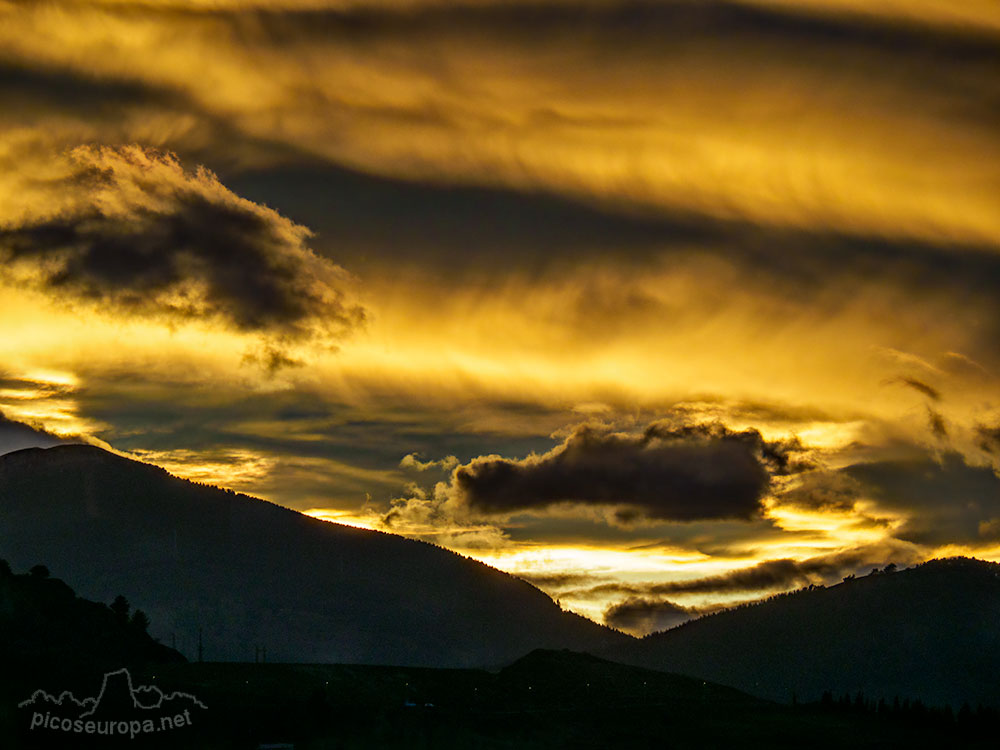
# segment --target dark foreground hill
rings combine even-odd
[[[964,558],[931,561],[912,569],[868,575],[827,588],[820,587],[775,597],[764,602],[715,614],[645,638],[616,653],[621,659],[644,666],[695,675],[778,701],[817,701],[829,690],[834,698],[861,692],[870,699],[918,699],[929,705],[1000,706],[1000,564]]]
[[[18,707],[40,690],[53,696],[52,700],[40,698],[35,702],[43,712],[54,707],[64,691],[87,691],[105,673],[128,666],[139,669],[183,663],[185,659],[179,653],[154,641],[145,630],[146,622],[142,615],[129,618],[127,608],[110,609],[107,605],[78,597],[70,586],[60,580],[48,577],[46,569],[39,565],[29,574],[13,575],[6,561],[0,559],[0,748],[18,748],[26,743],[30,711]]]
[[[179,479],[156,467],[131,461],[88,445],[23,450],[0,457],[0,554],[18,568],[44,561],[55,573],[72,581],[83,596],[107,602],[119,593],[141,604],[152,620],[151,633],[195,659],[200,631],[206,660],[253,660],[257,647],[266,648],[269,661],[369,663],[440,666],[487,666],[505,663],[539,647],[594,650],[626,637],[562,610],[547,595],[522,580],[437,547],[391,535],[322,522],[267,502]]]
[[[99,671],[105,668],[149,662],[183,662],[184,658],[177,652],[153,640],[146,631],[146,624],[135,617],[129,618],[127,610],[112,611],[107,605],[78,597],[72,588],[61,580],[49,577],[46,569],[39,565],[30,573],[14,575],[5,561],[0,561],[0,659],[4,678],[35,679],[54,673],[75,673],[83,671]]]
[[[427,748],[479,748],[527,750],[533,748],[661,748],[701,750],[708,748],[889,748],[992,747],[991,715],[958,719],[941,714],[895,715],[811,706],[782,706],[699,680],[612,663],[579,653],[537,651],[494,674],[481,670],[453,670],[347,665],[294,665],[217,663],[162,665],[133,673],[134,684],[156,684],[165,690],[186,693],[206,706],[183,731],[88,745],[57,732],[40,729],[20,733],[28,739],[53,741],[47,747],[87,748],[148,747],[224,750],[282,744],[302,748]]]

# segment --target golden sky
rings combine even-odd
[[[719,606],[883,566],[957,553],[1000,559],[1000,12],[989,0],[842,0],[451,2],[440,0],[0,0],[0,430],[0,450],[81,438],[197,479],[239,489],[324,518],[424,538],[526,577],[575,610],[639,634]]]

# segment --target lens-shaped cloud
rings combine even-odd
[[[615,434],[586,425],[577,428],[559,447],[539,456],[530,456],[520,461],[495,457],[480,458],[455,470],[452,481],[456,493],[471,508],[484,513],[505,513],[542,508],[561,503],[622,506],[617,515],[624,521],[641,515],[656,519],[689,520],[712,518],[750,518],[756,515],[773,471],[786,471],[789,463],[788,446],[767,441],[755,430],[736,432],[718,424],[675,427],[665,423],[653,423],[639,435]]]
[[[477,517],[503,517],[522,512],[542,512],[561,505],[611,507],[615,523],[628,523],[644,519],[678,521],[709,519],[750,519],[758,516],[773,476],[794,470],[792,453],[798,449],[797,444],[766,441],[757,430],[733,431],[721,424],[677,425],[656,421],[637,434],[614,432],[605,427],[586,424],[576,427],[561,444],[547,452],[518,459],[484,455],[454,469],[448,483],[439,483],[431,497],[422,492],[407,500],[399,501],[384,519],[390,525],[406,519],[418,511]]]

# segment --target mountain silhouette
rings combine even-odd
[[[829,587],[815,587],[704,617],[614,650],[614,656],[634,664],[688,674],[732,686],[755,695],[779,701],[819,701],[828,690],[835,699],[860,692],[872,700],[912,699],[934,706],[1000,706],[1000,564],[965,558],[934,560],[911,569],[873,574]]]
[[[0,554],[21,567],[43,560],[55,571],[73,581],[83,596],[108,601],[119,593],[141,604],[152,620],[151,633],[196,660],[200,637],[205,660],[248,660],[265,648],[268,661],[374,663],[420,666],[492,666],[506,663],[538,647],[592,650],[629,639],[625,636],[560,609],[547,595],[524,581],[439,547],[389,534],[323,522],[259,499],[178,479],[157,467],[133,461],[91,446],[73,445],[19,451],[0,457]]]

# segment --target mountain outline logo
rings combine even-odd
[[[177,691],[167,694],[154,685],[135,686],[128,668],[104,673],[101,686],[96,696],[79,699],[69,690],[54,695],[40,689],[18,705],[19,709],[32,711],[29,730],[43,730],[77,734],[105,736],[127,736],[133,739],[140,735],[158,733],[192,726],[197,712],[207,710],[207,706],[193,694]]]

